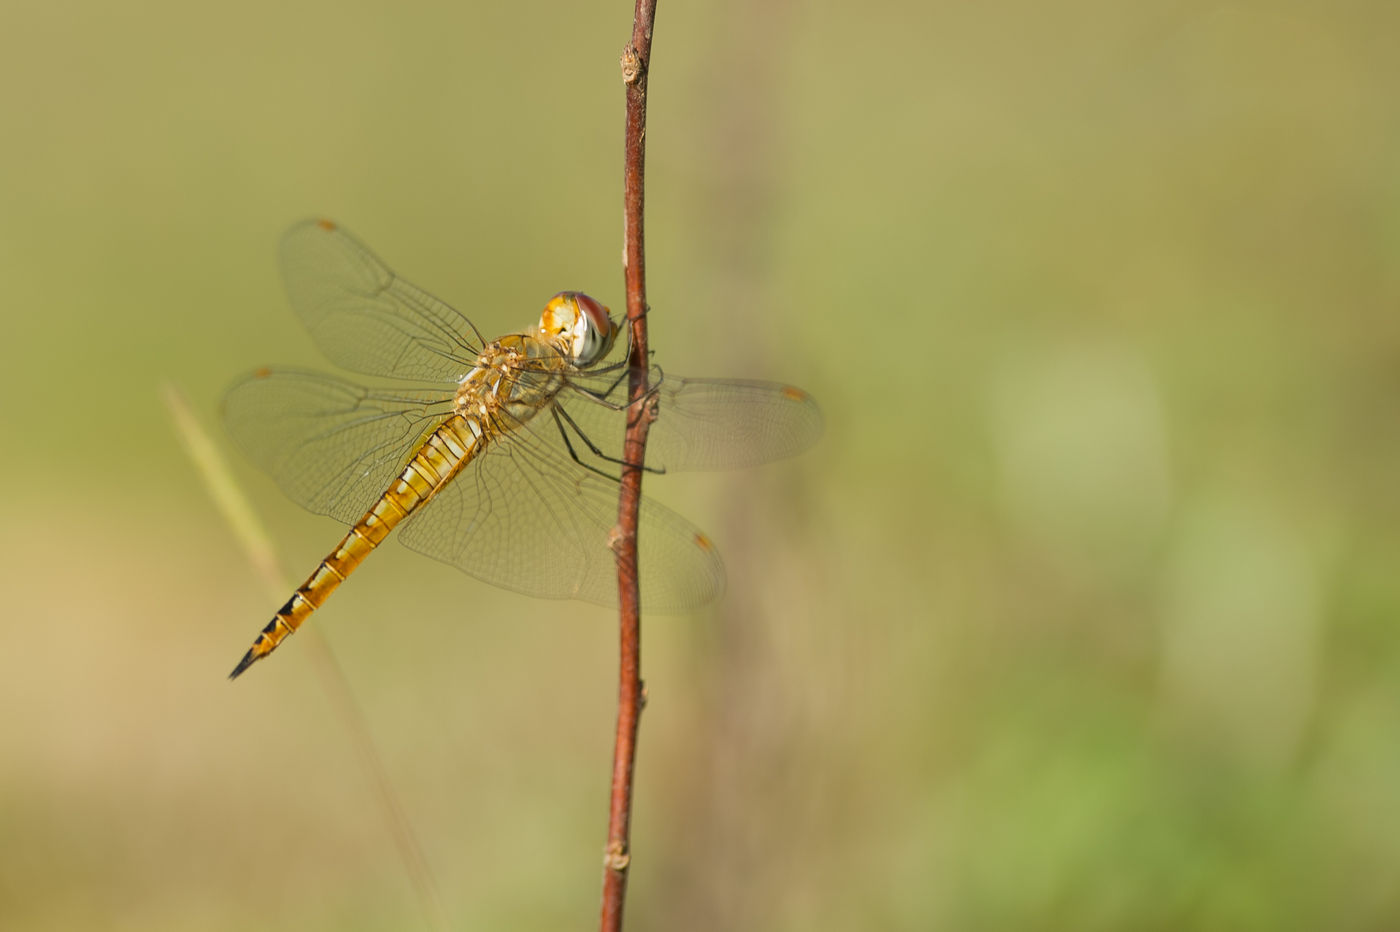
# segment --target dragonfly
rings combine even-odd
[[[339,367],[397,384],[384,387],[312,371],[261,367],[236,383],[223,399],[223,422],[237,446],[297,504],[350,525],[350,530],[276,613],[229,676],[235,679],[294,633],[392,531],[409,547],[499,587],[537,597],[617,604],[616,559],[609,544],[616,522],[624,424],[639,402],[648,405],[651,424],[644,467],[649,473],[756,465],[799,453],[813,444],[823,429],[821,414],[811,395],[790,385],[761,381],[677,377],[650,366],[648,395],[629,405],[627,357],[611,362],[620,328],[605,305],[581,292],[563,291],[549,300],[533,328],[487,341],[468,317],[397,275],[356,238],[331,220],[308,220],[291,227],[280,243],[280,266],[290,303],[322,352]],[[718,599],[724,588],[723,564],[711,539],[678,514],[644,497],[639,518],[641,592],[646,611],[690,611]]]

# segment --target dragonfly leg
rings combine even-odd
[[[665,378],[660,366],[652,366],[652,376],[648,381],[648,391],[635,402],[610,402],[609,397],[617,390],[630,370],[620,363],[608,369],[623,367],[623,370],[610,386],[603,390],[592,390],[576,386],[570,387],[593,402],[615,411],[623,410],[637,403],[643,403],[648,399],[656,397]]]
[[[602,451],[586,434],[564,409],[556,406],[550,410],[571,458],[580,465],[614,482],[618,481],[618,477],[604,471],[593,465],[582,460],[569,437],[569,428],[571,427],[583,444],[598,458],[617,465],[626,465],[622,459],[610,456]],[[643,471],[658,475],[666,473],[664,468],[652,467],[643,465]]]

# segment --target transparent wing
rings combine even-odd
[[[454,382],[471,369],[479,350],[480,337],[469,319],[442,301],[402,279],[350,234],[327,220],[307,220],[292,227],[282,238],[279,255],[283,277],[292,305],[325,355],[339,366],[366,374],[424,381]]]
[[[586,469],[571,458],[548,409],[489,445],[477,460],[404,523],[399,536],[412,549],[455,566],[491,584],[537,597],[578,599],[604,605],[617,603],[617,570],[608,537],[617,520],[618,483]],[[643,605],[650,611],[683,611],[717,599],[724,589],[723,566],[710,540],[681,516],[644,498],[640,518],[639,537]]]
[[[657,393],[657,416],[649,432],[646,459],[648,466],[664,470],[701,470],[753,466],[794,455],[810,447],[822,433],[823,420],[818,406],[808,393],[786,384],[761,381],[710,379],[662,375]],[[573,390],[560,393],[559,400],[580,432],[607,457],[620,459],[626,411],[616,409],[626,403],[627,384],[624,369],[615,372],[582,374],[569,377]]]
[[[350,524],[358,520],[386,489],[421,439],[450,413],[452,394],[446,391],[372,390],[332,376],[304,371],[263,369],[234,384],[224,399],[222,419],[237,444],[256,465],[268,472],[290,498],[310,510]]]

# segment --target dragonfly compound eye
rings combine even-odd
[[[582,292],[561,292],[549,301],[541,318],[541,328],[547,335],[562,339],[575,365],[590,366],[606,355],[613,345],[617,329],[607,307]]]

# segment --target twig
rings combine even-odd
[[[623,50],[621,64],[625,90],[624,203],[624,271],[628,323],[631,329],[629,395],[630,406],[625,439],[617,531],[614,543],[619,570],[620,638],[619,694],[600,930],[607,932],[621,931],[630,858],[630,828],[636,743],[644,692],[640,672],[640,603],[637,538],[645,444],[651,417],[641,401],[647,389],[648,362],[643,227],[645,133],[647,81],[656,0],[636,0],[631,40]]]
[[[347,730],[376,791],[381,811],[430,928],[446,931],[448,923],[428,863],[377,750],[368,727],[344,675],[319,627],[312,626],[308,643],[322,687]],[[172,385],[164,388],[164,399],[180,439],[218,509],[240,543],[272,599],[282,598],[291,585],[280,572],[272,541],[237,484],[219,450],[202,427],[182,394]]]

